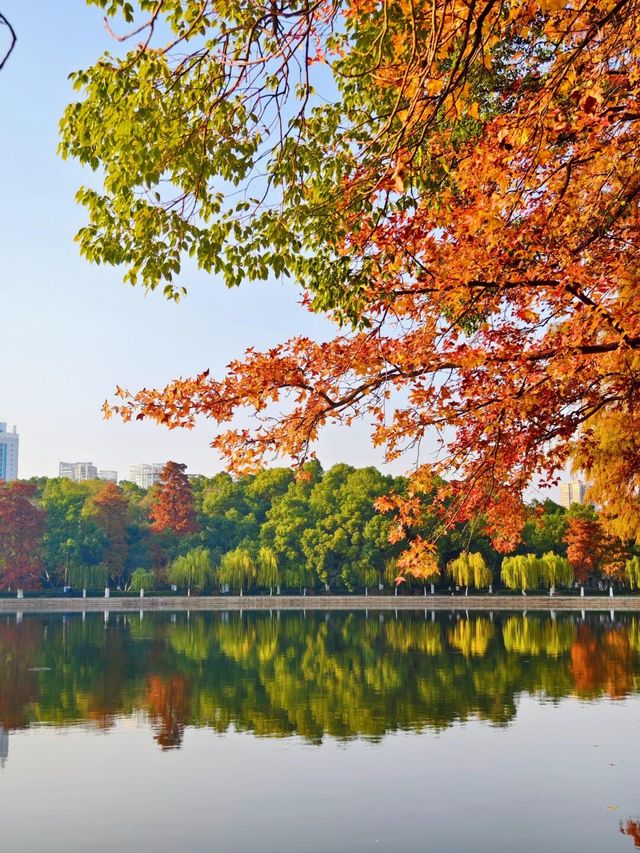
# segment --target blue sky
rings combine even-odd
[[[91,266],[80,257],[73,236],[86,219],[73,198],[85,175],[76,163],[62,161],[56,154],[58,121],[66,103],[74,97],[66,75],[93,63],[105,49],[117,49],[103,27],[100,11],[77,0],[1,0],[0,9],[13,23],[20,41],[0,77],[0,419],[17,425],[21,437],[20,476],[56,475],[59,461],[92,461],[125,477],[131,464],[172,459],[187,463],[189,472],[211,474],[223,467],[209,446],[215,425],[204,420],[194,431],[170,431],[150,424],[125,425],[101,420],[100,406],[118,384],[133,389],[161,385],[178,376],[188,376],[207,368],[220,376],[226,364],[250,346],[265,348],[298,333],[327,337],[332,329],[323,319],[311,316],[298,305],[298,295],[291,283],[250,284],[230,292],[215,277],[191,270],[183,277],[190,294],[179,306],[165,302],[160,293],[148,295],[123,283],[118,269]],[[382,464],[382,454],[371,449],[367,424],[347,430],[328,429],[317,449],[325,467],[341,460],[355,465]],[[414,460],[407,458],[392,469],[397,472],[409,467]]]

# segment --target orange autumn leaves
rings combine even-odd
[[[496,547],[507,552],[516,545],[524,520],[522,494],[531,482],[548,485],[571,457],[595,453],[592,426],[605,417],[614,419],[618,441],[607,449],[606,465],[620,466],[616,450],[630,439],[638,393],[639,295],[640,7],[632,0],[573,5],[556,2],[357,2],[331,4],[344,18],[344,37],[324,44],[323,62],[334,75],[343,122],[321,132],[311,123],[299,126],[337,163],[333,185],[321,158],[305,160],[301,142],[299,171],[287,178],[303,191],[283,195],[283,216],[293,219],[326,264],[302,277],[307,305],[355,323],[324,343],[300,336],[262,353],[250,350],[219,380],[204,373],[157,390],[120,393],[121,402],[105,411],[187,428],[202,414],[224,428],[212,444],[240,471],[276,455],[305,460],[324,426],[361,418],[371,424],[373,441],[392,459],[425,446],[438,452],[418,458],[413,495],[398,514],[403,531],[409,532],[419,507],[422,481],[439,482],[435,498],[442,524],[470,521],[482,513]],[[618,501],[616,516],[626,515],[630,500],[611,494],[603,474],[598,498],[605,508],[610,497]],[[427,552],[422,541],[409,548],[405,564],[418,572]],[[255,416],[249,428],[232,425],[239,411]]]

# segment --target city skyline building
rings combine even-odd
[[[0,421],[0,480],[10,481],[17,479],[18,475],[19,441],[19,437],[16,426],[9,432],[7,424]]]
[[[73,463],[63,462],[59,462],[59,477],[69,479],[78,482],[94,479],[98,479],[98,468],[91,462],[77,462]]]
[[[165,463],[141,463],[130,467],[129,472],[129,480],[141,488],[149,488],[158,482]]]
[[[109,482],[118,483],[118,472],[115,470],[98,470],[98,479]]]
[[[573,504],[583,504],[585,500],[585,496],[587,488],[583,482],[575,478],[569,482],[561,483],[560,488],[560,504],[567,509]]]

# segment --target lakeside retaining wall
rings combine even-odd
[[[0,599],[0,613],[139,611],[230,611],[301,610],[424,610],[489,611],[592,610],[608,611],[615,610],[640,611],[640,597],[626,596],[513,596],[456,596],[438,595],[416,596],[261,596],[149,596],[142,598],[125,597],[101,598],[74,598]]]

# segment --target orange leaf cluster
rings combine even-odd
[[[432,467],[418,467],[415,477],[443,475],[441,503],[449,520],[462,521],[484,512],[495,544],[504,551],[514,546],[523,523],[522,493],[533,478],[548,484],[573,451],[575,439],[601,411],[614,414],[623,433],[637,404],[640,339],[640,217],[640,7],[634,0],[596,0],[589,4],[510,2],[425,2],[398,2],[381,32],[377,63],[362,77],[362,87],[378,87],[393,105],[388,121],[366,145],[353,136],[357,168],[335,196],[345,224],[339,253],[365,278],[358,305],[361,327],[322,344],[301,336],[261,354],[251,350],[219,380],[204,373],[157,390],[120,394],[123,401],[112,409],[125,418],[150,418],[171,427],[191,427],[199,414],[227,427],[239,411],[249,409],[256,418],[254,429],[227,428],[212,442],[236,470],[250,468],[272,454],[304,460],[323,426],[364,418],[371,422],[373,439],[392,459],[435,434],[442,449]],[[380,6],[369,0],[352,0],[347,9],[351,32]],[[492,89],[493,71],[503,60],[502,44],[522,42],[522,53],[508,56],[509,73]],[[544,42],[544,61],[534,50]]]

